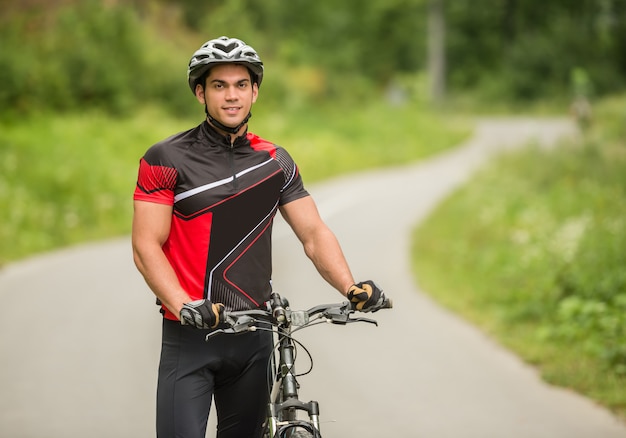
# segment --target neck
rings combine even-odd
[[[214,120],[208,117],[206,118],[207,122],[218,132],[225,136],[230,138],[230,142],[233,143],[235,139],[242,135],[246,130],[246,125],[240,127],[238,131],[235,132],[227,131],[221,127],[221,124],[216,124]]]
[[[207,121],[215,128],[219,131],[231,137],[231,142],[235,140],[241,133],[245,132],[247,126],[248,119],[253,115],[249,112],[248,114],[238,126],[234,127],[230,127],[223,124],[214,118],[208,113],[208,110],[205,106],[206,117],[207,115]]]

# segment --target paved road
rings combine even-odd
[[[367,325],[316,327],[300,336],[316,358],[313,374],[302,378],[303,395],[321,400],[324,437],[544,438],[626,438],[626,426],[594,403],[569,391],[549,386],[539,380],[537,373],[475,329],[429,300],[411,278],[409,262],[409,229],[494,153],[533,141],[547,145],[572,132],[572,126],[561,120],[496,120],[481,121],[474,138],[454,150],[423,163],[338,179],[310,188],[324,217],[338,235],[357,278],[376,278],[394,300],[395,310],[377,313],[379,328]],[[5,312],[0,321],[0,438],[153,437],[155,379],[159,345],[159,316],[147,289],[133,267],[128,237],[113,241],[90,244],[36,257],[0,270],[0,294]],[[275,288],[291,298],[292,307],[303,308],[321,302],[339,301],[341,297],[324,285],[281,220],[277,221],[275,235]]]

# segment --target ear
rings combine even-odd
[[[258,84],[255,82],[252,87],[252,103],[255,103],[258,97],[259,89]]]
[[[195,94],[198,101],[202,104],[206,104],[205,97],[205,93],[204,88],[201,84],[197,84],[195,90]]]

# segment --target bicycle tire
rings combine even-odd
[[[321,438],[319,431],[315,430],[311,424],[307,422],[293,422],[282,426],[276,434],[278,438]]]
[[[301,430],[302,431],[297,431],[293,433],[292,432],[291,438],[314,438],[314,437],[310,432]]]
[[[298,430],[300,431],[295,431],[289,436],[292,438],[320,438],[322,437],[318,433],[317,437],[316,437],[311,433],[308,431],[302,430]],[[264,435],[263,433],[263,438],[274,438],[269,436],[269,431],[265,430]]]

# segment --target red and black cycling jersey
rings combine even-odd
[[[174,206],[170,232],[163,249],[181,284],[193,300],[206,299],[222,303],[230,310],[243,310],[257,307],[270,298],[272,273],[271,250],[271,234],[273,219],[279,206],[308,195],[304,187],[296,164],[285,150],[251,133],[239,137],[231,144],[230,137],[221,134],[205,121],[197,127],[170,137],[152,146],[140,161],[137,185],[134,194],[135,200],[159,203]],[[167,319],[179,319],[168,310],[164,308]]]

